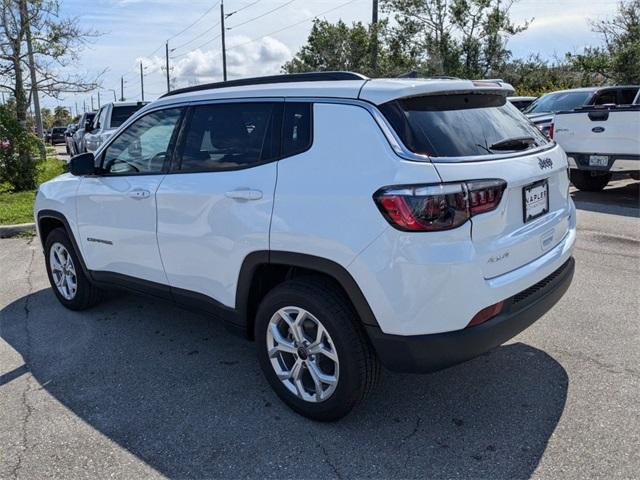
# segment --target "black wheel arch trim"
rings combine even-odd
[[[343,266],[329,259],[308,254],[285,251],[271,250],[253,252],[245,257],[239,275],[236,294],[236,308],[239,322],[246,327],[249,323],[248,312],[249,296],[253,277],[257,269],[263,265],[278,265],[302,268],[327,275],[332,278],[343,288],[354,307],[363,324],[378,327],[378,323],[369,304],[361,290],[351,275]]]
[[[90,272],[85,263],[84,260],[81,249],[80,249],[72,229],[65,215],[58,211],[47,209],[42,209],[37,214],[38,227],[37,229],[43,249],[44,249],[46,238],[42,238],[42,232],[41,223],[43,219],[50,218],[60,221],[65,229],[68,236],[80,261],[83,272],[88,278],[91,278]]]

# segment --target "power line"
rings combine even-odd
[[[232,12],[227,14],[226,16],[229,17],[246,9],[258,3],[263,0],[257,0],[255,1],[238,9]]]
[[[186,52],[171,57],[171,59],[178,59],[183,57],[194,51],[195,51],[213,42],[221,37],[221,34],[219,34],[195,48],[192,49]]]
[[[245,21],[236,25],[230,27],[227,29],[231,30],[239,27],[254,21],[263,17],[270,14],[287,6],[294,2],[296,0],[289,0],[289,1],[277,7],[262,14]]]
[[[211,31],[215,28],[217,28],[220,23],[220,21],[218,21],[212,26],[204,31],[200,34],[194,37],[190,40],[184,43],[173,48],[174,51],[180,49],[189,44],[200,38]]]
[[[199,17],[196,20],[186,27],[179,32],[168,38],[168,40],[174,39],[188,30],[201,20],[209,13],[215,8],[217,7],[219,2],[216,2],[213,6],[208,9]]]
[[[321,16],[339,9],[361,0],[350,0],[330,9],[328,9],[313,16],[304,19],[274,31],[268,33],[264,35],[250,40],[234,46],[228,48],[227,50],[232,50],[255,42],[270,36],[281,32],[312,20],[317,18]]]

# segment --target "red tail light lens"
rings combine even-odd
[[[551,123],[549,127],[548,136],[552,141],[554,137],[554,123]]]
[[[500,202],[506,185],[504,180],[496,179],[492,180],[478,180],[456,183],[447,183],[432,185],[414,185],[382,188],[374,196],[374,200],[383,215],[391,225],[400,230],[407,231],[439,231],[453,229],[465,223],[471,216],[490,211],[496,208]]]

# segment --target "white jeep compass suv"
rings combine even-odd
[[[259,362],[269,383],[284,402],[300,414],[319,420],[335,420],[347,414],[375,385],[381,366],[401,372],[430,372],[468,360],[512,338],[549,310],[568,288],[574,272],[575,209],[568,192],[567,157],[560,147],[540,133],[505,97],[514,90],[503,82],[450,79],[370,79],[347,71],[263,77],[188,88],[172,92],[141,109],[95,152],[73,157],[69,172],[39,187],[34,214],[53,291],[64,306],[78,311],[96,304],[103,289],[116,286],[164,298],[209,312],[256,342]]]

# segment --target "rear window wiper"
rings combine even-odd
[[[524,150],[531,147],[537,141],[532,137],[515,137],[502,140],[493,144],[488,148],[491,150]]]

